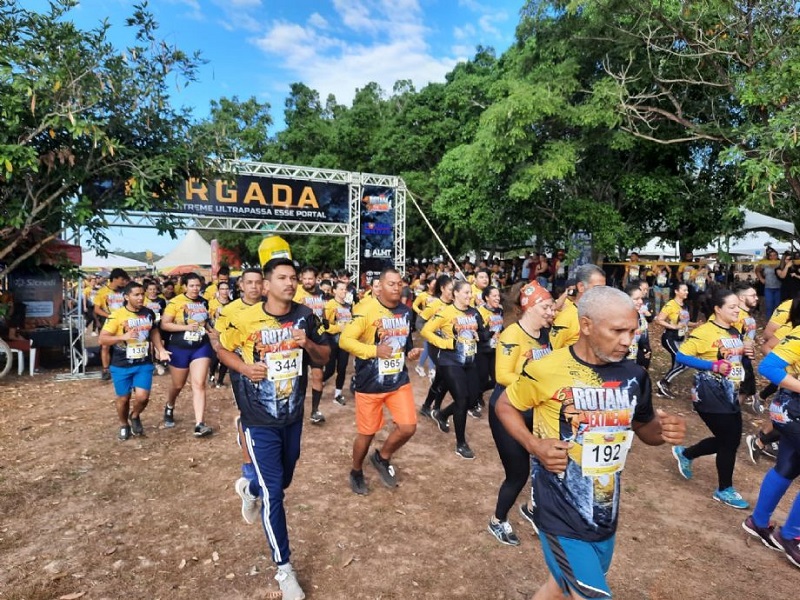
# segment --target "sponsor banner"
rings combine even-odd
[[[361,216],[360,249],[361,253],[360,262],[360,272],[368,283],[382,271],[386,266],[394,266],[395,252],[394,246],[395,238],[394,232],[396,191],[392,188],[373,186],[363,186],[360,206]]]
[[[349,223],[349,184],[303,181],[245,175],[235,176],[235,182],[228,180],[212,180],[204,183],[198,180],[190,180],[185,183],[182,204],[172,210],[176,212],[214,216],[228,216],[276,220],[345,223]]]
[[[37,327],[51,327],[57,325],[61,320],[61,312],[63,297],[62,278],[58,272],[54,270],[29,271],[15,270],[8,277],[9,288],[14,297],[15,302],[21,302],[25,304],[26,312],[25,329],[31,329]]]

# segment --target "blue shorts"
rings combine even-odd
[[[170,346],[166,349],[171,352],[170,365],[176,368],[185,369],[189,368],[190,363],[194,360],[204,358],[212,358],[214,353],[210,343],[206,343],[194,348],[186,348],[174,346]]]
[[[539,536],[547,566],[557,583],[565,594],[576,592],[581,598],[613,598],[606,580],[606,574],[610,567],[613,555],[615,540],[615,535],[600,542],[589,542],[548,534],[541,532]]]
[[[132,389],[136,388],[148,391],[149,392],[152,386],[154,366],[152,362],[142,364],[124,367],[111,365],[109,368],[115,390],[116,396],[128,396]]]

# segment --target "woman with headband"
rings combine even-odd
[[[530,456],[527,450],[509,435],[495,414],[496,401],[504,389],[518,378],[526,362],[530,360],[537,360],[550,353],[549,329],[555,315],[553,297],[544,287],[534,282],[521,285],[515,305],[520,313],[519,320],[508,327],[499,336],[495,362],[496,386],[489,403],[489,424],[505,473],[505,479],[499,489],[495,512],[489,521],[488,529],[501,543],[518,546],[519,540],[507,520],[507,515],[530,476]],[[520,512],[536,529],[531,508],[526,504],[520,505]],[[533,411],[527,411],[524,416],[527,427],[532,431]]]

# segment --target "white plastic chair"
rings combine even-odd
[[[25,361],[24,354],[22,350],[11,348],[12,360],[15,355],[17,358],[17,371],[20,376],[24,373]],[[35,360],[37,348],[31,347],[29,354],[29,375],[33,376],[35,372]]]

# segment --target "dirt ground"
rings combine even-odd
[[[146,437],[117,442],[111,384],[98,380],[54,381],[55,370],[46,370],[33,377],[8,375],[0,385],[0,600],[106,599],[256,599],[281,597],[262,529],[244,524],[233,485],[241,470],[233,423],[236,413],[229,388],[210,390],[206,421],[216,430],[212,438],[193,439],[189,391],[185,390],[177,402],[175,430],[164,430],[160,422],[168,378],[156,377],[151,405],[143,415]],[[301,460],[286,498],[293,562],[309,599],[406,598],[528,599],[546,578],[540,547],[531,529],[514,507],[509,519],[523,541],[519,547],[501,546],[486,529],[503,475],[486,419],[469,421],[467,435],[478,459],[466,462],[454,454],[454,434],[441,434],[430,419],[421,421],[416,436],[395,458],[400,484],[395,490],[384,489],[371,465],[364,468],[372,492],[364,498],[351,493],[347,480],[355,414],[350,394],[345,408],[333,404],[330,383],[321,406],[328,420],[323,426],[305,425]],[[800,573],[779,553],[770,551],[744,533],[739,524],[748,514],[711,501],[717,481],[712,457],[696,461],[693,481],[682,480],[667,447],[650,448],[635,442],[626,470],[616,553],[609,577],[615,598],[661,600],[794,598]],[[656,405],[687,415],[689,444],[706,436],[705,427],[689,409],[689,374],[682,374],[677,385],[680,400],[655,399]],[[734,483],[751,503],[770,461],[753,466],[741,446]],[[793,485],[775,516],[782,522],[798,489]],[[659,376],[665,369],[667,355],[659,346],[651,373]],[[420,405],[428,384],[412,373],[417,401]],[[756,425],[755,416],[745,413],[746,433]]]

